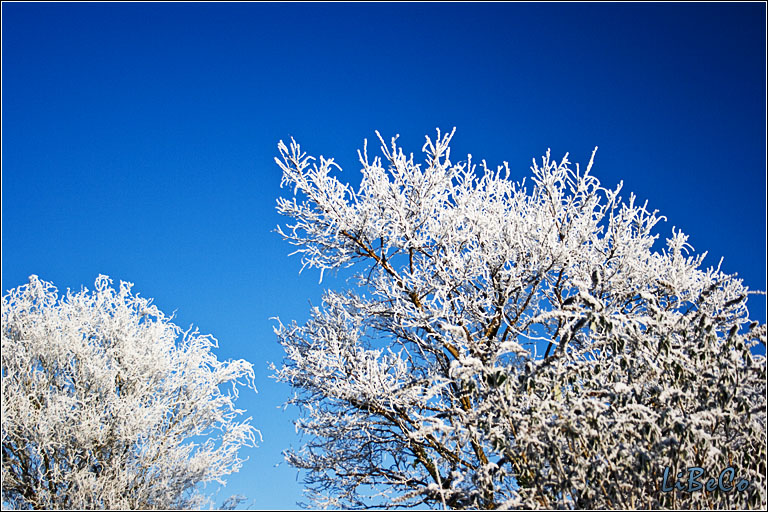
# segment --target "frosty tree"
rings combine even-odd
[[[222,477],[240,469],[239,447],[254,445],[257,432],[247,421],[237,421],[242,412],[234,407],[238,384],[253,387],[253,366],[244,360],[220,362],[211,351],[217,340],[191,329],[184,332],[148,300],[131,293],[132,284],[123,282],[116,291],[107,276],[98,276],[93,293],[85,289],[59,298],[54,286],[32,275],[28,284],[9,291],[2,299],[2,504],[21,509],[153,509],[198,507],[207,501],[198,484],[213,481],[223,483]]]
[[[685,235],[674,228],[664,250],[655,250],[653,228],[663,218],[633,197],[623,202],[619,187],[607,190],[585,169],[546,156],[532,167],[531,181],[512,182],[507,163],[494,170],[468,160],[452,163],[448,147],[452,135],[438,133],[436,140],[426,139],[424,164],[381,139],[383,159],[361,152],[362,180],[357,190],[335,178],[333,159],[308,157],[295,142],[279,145],[283,184],[293,188],[294,198],[278,200],[278,211],[294,220],[277,231],[298,249],[304,266],[324,270],[354,267],[354,290],[328,291],[305,325],[279,323],[276,332],[287,356],[275,375],[297,391],[291,401],[304,411],[297,424],[306,444],[285,454],[289,463],[305,471],[308,494],[317,506],[424,506],[459,508],[613,508],[766,507],[766,364],[751,348],[766,341],[766,325],[751,321],[746,303],[751,292],[736,276],[701,266],[704,255],[693,256]],[[689,468],[701,467],[703,485],[726,469],[724,488],[745,480],[745,490],[664,491],[676,482],[687,485]]]

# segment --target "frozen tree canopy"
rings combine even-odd
[[[253,387],[253,366],[244,360],[220,362],[211,351],[217,340],[191,330],[184,332],[148,300],[131,293],[131,283],[121,282],[117,291],[106,276],[98,276],[93,293],[85,290],[59,297],[53,285],[32,275],[28,284],[9,291],[2,299],[2,504],[21,509],[153,509],[198,507],[207,501],[198,484],[213,481],[223,483],[222,477],[240,469],[239,447],[254,445],[257,432],[247,421],[239,421],[242,411],[234,407],[238,384]]]
[[[527,179],[514,183],[506,163],[494,170],[471,160],[451,162],[448,133],[425,139],[423,164],[381,139],[383,159],[359,152],[363,178],[357,189],[337,180],[334,160],[308,157],[294,140],[288,147],[281,142],[276,160],[294,197],[278,199],[278,211],[293,220],[277,231],[298,250],[303,266],[324,271],[350,267],[355,271],[352,290],[328,291],[305,325],[279,323],[275,330],[286,355],[275,376],[296,390],[291,402],[303,411],[296,428],[305,436],[303,446],[285,453],[289,464],[304,470],[307,493],[315,506],[345,507],[554,508],[750,508],[766,506],[766,363],[750,348],[766,342],[766,325],[750,320],[747,302],[753,291],[718,268],[701,268],[704,254],[695,255],[682,232],[673,228],[664,249],[655,250],[654,226],[663,218],[630,195],[626,201],[591,175],[592,160],[585,169],[544,156]],[[695,467],[704,469],[703,484],[731,466],[733,479],[750,483],[744,490],[694,492],[663,489],[666,467],[673,486],[677,475]]]

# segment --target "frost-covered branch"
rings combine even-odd
[[[106,276],[98,276],[93,293],[86,289],[60,297],[53,285],[32,275],[28,284],[9,291],[2,300],[2,502],[15,508],[54,509],[154,509],[199,507],[207,501],[198,484],[215,481],[224,484],[223,477],[238,470],[244,461],[237,455],[241,446],[254,446],[257,432],[234,405],[239,385],[253,388],[253,366],[244,360],[220,362],[210,350],[218,346],[215,339],[192,330],[184,332],[147,299],[131,294],[131,283],[121,282],[117,291]]]
[[[714,268],[701,269],[704,255],[693,255],[686,236],[674,227],[664,250],[656,251],[654,228],[664,218],[631,195],[626,202],[619,196],[622,186],[606,190],[591,173],[593,161],[584,169],[546,155],[531,167],[530,183],[512,181],[507,163],[492,170],[484,162],[450,161],[450,135],[438,132],[436,140],[426,139],[423,164],[382,138],[382,157],[369,158],[366,146],[360,153],[362,180],[357,190],[337,180],[333,160],[309,158],[295,141],[279,145],[283,184],[292,187],[295,197],[278,199],[278,211],[293,221],[277,231],[298,250],[304,267],[332,270],[354,267],[356,291],[328,292],[305,326],[279,324],[275,330],[287,356],[274,375],[297,390],[293,401],[304,413],[297,426],[307,441],[298,451],[287,452],[288,462],[306,471],[307,490],[316,505],[336,507],[417,506],[464,508],[625,508],[765,505],[765,358],[752,353],[751,346],[765,342],[765,326],[751,321],[746,303],[751,292],[739,279]],[[661,493],[663,468],[679,470],[698,465],[714,472],[730,465],[753,485],[744,493]]]

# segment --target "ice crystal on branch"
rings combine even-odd
[[[25,509],[153,509],[198,507],[207,501],[197,484],[214,481],[223,483],[223,477],[239,469],[243,461],[238,456],[239,447],[254,445],[257,432],[247,421],[237,421],[242,412],[234,406],[238,384],[253,388],[253,366],[244,360],[220,362],[211,351],[217,344],[215,339],[191,330],[184,332],[148,300],[131,293],[131,283],[121,282],[117,291],[106,276],[98,276],[94,291],[69,292],[60,298],[52,284],[32,276],[28,284],[9,291],[2,299],[2,497],[4,505]]]
[[[293,220],[277,231],[298,250],[304,267],[328,270],[353,267],[356,271],[353,290],[328,291],[305,325],[279,323],[275,330],[287,356],[274,375],[295,388],[293,402],[304,412],[297,424],[307,443],[285,456],[293,466],[305,470],[307,490],[315,505],[336,507],[419,506],[462,508],[634,508],[765,507],[766,359],[749,350],[757,343],[765,344],[766,326],[750,321],[747,303],[751,291],[734,275],[700,267],[705,255],[694,255],[685,235],[674,228],[664,250],[654,251],[656,224],[663,218],[630,195],[626,202],[620,196],[621,186],[607,190],[591,173],[592,159],[585,170],[546,155],[532,166],[530,181],[513,182],[507,164],[494,169],[467,161],[451,162],[449,145],[452,135],[438,133],[436,140],[426,139],[423,164],[381,139],[383,156],[370,159],[366,146],[360,154],[363,178],[357,190],[337,180],[332,159],[309,157],[295,141],[279,144],[278,164],[295,197],[278,199],[278,211]],[[728,465],[751,484],[746,492],[662,492],[664,467],[674,472],[696,466],[716,475]]]

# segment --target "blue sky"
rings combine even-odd
[[[528,175],[530,162],[550,148],[557,158],[570,151],[572,162],[587,162],[594,146],[599,146],[593,173],[608,187],[624,180],[624,197],[631,191],[670,220],[656,228],[663,238],[676,226],[688,234],[696,251],[710,251],[705,263],[738,273],[752,289],[766,289],[765,4],[759,3],[506,3],[400,4],[152,3],[2,3],[2,290],[24,284],[33,272],[62,290],[91,286],[99,273],[136,283],[134,290],[168,312],[176,310],[179,325],[194,325],[220,339],[219,358],[247,358],[256,367],[258,394],[242,393],[239,405],[248,409],[265,440],[220,495],[246,494],[251,508],[294,508],[301,497],[301,478],[281,461],[280,450],[300,443],[291,422],[295,413],[278,407],[292,391],[269,378],[268,362],[282,360],[269,317],[303,322],[325,286],[340,284],[308,270],[299,276],[300,261],[272,230],[283,221],[275,212],[281,173],[273,161],[278,140],[294,137],[312,154],[336,157],[349,181],[358,181],[356,151],[378,129],[386,139],[398,132],[406,148],[418,153],[425,135],[457,127],[451,152],[497,163],[508,160],[517,180]],[[750,297],[751,316],[765,322],[765,299]]]

